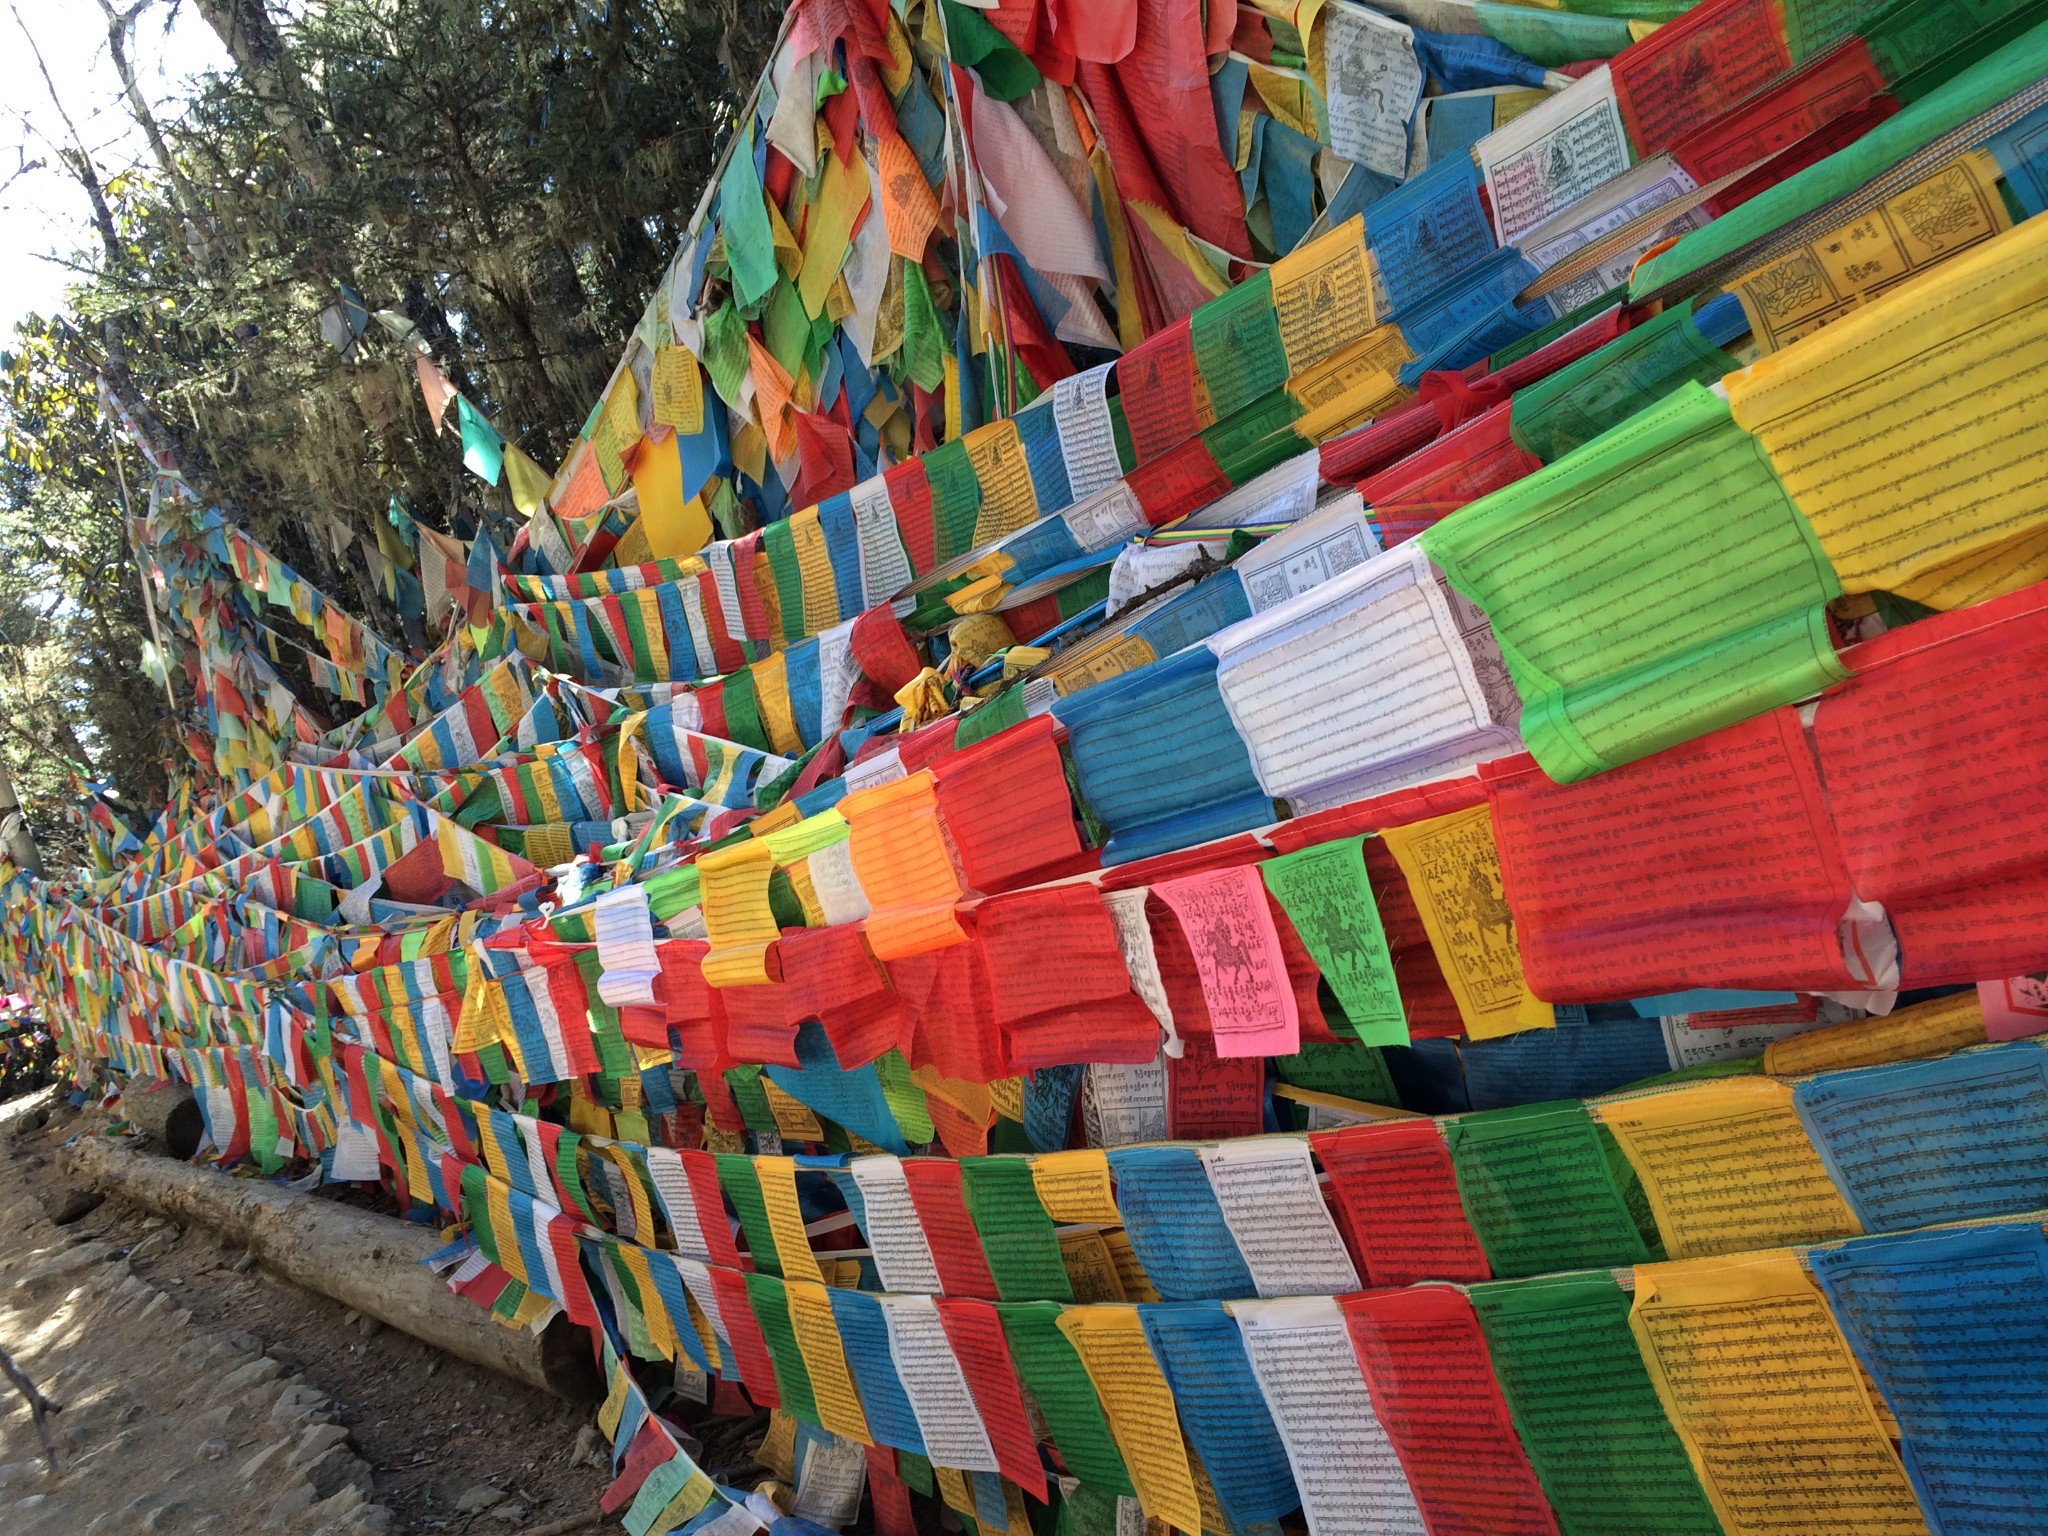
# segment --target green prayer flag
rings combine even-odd
[[[944,361],[950,349],[921,266],[897,256],[898,267],[903,276],[904,322],[903,362],[911,382],[929,392],[939,390],[945,381]]]
[[[1842,587],[1809,522],[1788,497],[1761,446],[1735,423],[1724,400],[1689,382],[1662,401],[1545,468],[1454,513],[1420,535],[1424,550],[1457,589],[1486,612],[1525,707],[1520,727],[1526,745],[1553,780],[1573,782],[1815,694],[1847,676],[1835,654],[1825,609]]]
[[[1273,1058],[1281,1081],[1293,1086],[1368,1103],[1397,1105],[1399,1096],[1379,1048],[1349,1041],[1334,1042],[1304,1042],[1297,1054]]]
[[[720,1153],[715,1158],[719,1182],[737,1215],[757,1271],[777,1276],[783,1272],[752,1157],[746,1155]],[[752,1082],[756,1093],[760,1092],[758,1076]]]
[[[1629,1325],[1631,1297],[1607,1274],[1579,1274],[1477,1285],[1469,1293],[1519,1436],[1566,1536],[1634,1536],[1651,1530],[1663,1536],[1720,1536],[1721,1529],[1680,1439],[1666,1418]]]
[[[729,301],[720,305],[705,318],[702,362],[710,376],[714,390],[725,403],[740,410],[750,366],[746,322]]]
[[[811,321],[797,289],[786,278],[778,281],[762,316],[762,343],[775,360],[793,380],[805,367],[811,348]]]
[[[457,395],[458,416],[463,447],[463,464],[489,484],[496,485],[502,473],[504,440],[495,427],[463,396]]]
[[[1023,686],[1012,686],[964,716],[955,733],[955,747],[962,750],[1011,726],[1022,723],[1026,716]]]
[[[924,1091],[911,1078],[911,1070],[900,1048],[893,1047],[874,1063],[885,1100],[906,1142],[914,1146],[930,1144],[936,1133]]]
[[[1446,1121],[1444,1132],[1464,1209],[1496,1275],[1508,1277],[1645,1262],[1653,1257],[1621,1188],[1595,1126],[1581,1101],[1565,1101],[1465,1114]]]
[[[1194,359],[1218,420],[1286,385],[1289,370],[1272,296],[1270,272],[1262,271],[1195,310],[1190,323]]]
[[[1021,1157],[969,1157],[959,1160],[966,1206],[975,1224],[990,1271],[1003,1300],[1075,1300],[1052,1222],[1040,1202],[1028,1159]]]
[[[1783,9],[1785,37],[1792,62],[1796,66],[1846,36],[1865,32],[1868,22],[1887,10],[1885,0],[1784,0]]]
[[[2038,0],[1898,0],[1881,8],[1869,7],[1861,16],[1838,0],[1864,38],[1872,60],[1895,94],[1908,81],[1945,81],[1964,65],[1990,53],[2003,40],[1998,33],[2038,7]],[[1908,102],[1928,93],[1923,89],[1897,98]]]
[[[896,1453],[898,1477],[907,1487],[928,1497],[936,1497],[936,1485],[931,1463],[925,1456],[899,1448]]]
[[[1285,387],[1272,391],[1201,431],[1200,437],[1216,464],[1232,485],[1243,485],[1281,462],[1312,450],[1291,427],[1302,412],[1300,402]]]
[[[598,1051],[601,1076],[608,1079],[638,1076],[638,1068],[632,1050],[623,1035],[616,1006],[603,1002],[598,988],[604,965],[595,947],[576,952],[572,957],[584,984],[588,1017]]]
[[[630,1536],[653,1536],[658,1520],[671,1502],[682,1494],[698,1471],[687,1456],[680,1454],[658,1465],[647,1476],[620,1520]]]
[[[1550,463],[1664,398],[1685,382],[1708,384],[1737,368],[1736,360],[1700,333],[1689,304],[1682,304],[1629,331],[1549,377],[1514,393],[1510,429],[1521,447]]]
[[[607,1240],[599,1245],[604,1259],[617,1284],[616,1292],[624,1301],[619,1320],[626,1337],[629,1352],[637,1358],[655,1360],[665,1358],[654,1342],[646,1323],[643,1301],[637,1281],[623,1260],[616,1240]]]
[[[952,63],[978,71],[986,94],[995,101],[1009,102],[1030,94],[1041,83],[1041,73],[1029,58],[975,9],[947,0],[943,7]]]
[[[943,562],[952,559],[974,547],[974,531],[981,507],[981,487],[963,438],[955,439],[922,456],[930,493],[937,559]]]
[[[749,123],[733,148],[720,181],[720,227],[738,301],[742,308],[749,308],[770,293],[778,278],[774,241],[754,160],[754,125]]]
[[[756,1132],[776,1132],[778,1128],[760,1082],[761,1070],[760,1065],[743,1065],[726,1070],[725,1077],[730,1093],[741,1112],[744,1128]]]
[[[1609,58],[1631,45],[1633,39],[1625,17],[1612,17],[1538,8],[1508,0],[1477,0],[1474,14],[1483,33],[1537,63],[1553,68],[1584,59]]]
[[[564,1129],[559,1136],[554,1165],[557,1177],[578,1211],[593,1225],[600,1225],[597,1214],[590,1202],[580,1173],[579,1154],[582,1138],[579,1133]]]
[[[1117,1497],[1085,1483],[1081,1483],[1058,1501],[1056,1536],[1117,1536]]]
[[[1118,1496],[1135,1496],[1135,1489],[1112,1437],[1092,1383],[1077,1352],[1056,1325],[1062,1306],[1050,1301],[996,1304],[1019,1378],[1040,1409],[1051,1432],[1052,1441],[1068,1471],[1083,1482]]]
[[[823,1430],[808,1372],[789,1313],[785,1287],[778,1277],[749,1272],[745,1277],[749,1305],[758,1322],[770,1353],[782,1409]]]
[[[785,518],[768,525],[764,531],[760,547],[767,556],[778,599],[779,615],[785,643],[795,644],[804,638],[804,601],[803,580],[794,545],[794,530],[790,520]]]
[[[1409,1034],[1391,957],[1363,859],[1363,835],[1315,845],[1263,862],[1259,868],[1266,887],[1285,912],[1337,998],[1358,1039],[1371,1046],[1409,1045]]]

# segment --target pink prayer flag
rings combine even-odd
[[[434,363],[425,354],[415,354],[416,369],[424,400],[436,433],[440,434],[446,409],[456,393],[449,382]]]
[[[2006,979],[1977,982],[1978,997],[1983,1014],[1986,1040],[1995,1042],[2048,1033],[2048,973],[2034,973]]]
[[[1216,1055],[1221,1058],[1295,1054],[1299,1049],[1299,1017],[1278,934],[1266,901],[1262,879],[1255,867],[1243,866],[1160,882],[1151,890],[1177,917],[1194,958],[1213,1029]]]

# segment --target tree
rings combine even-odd
[[[71,132],[49,136],[92,211],[95,239],[63,314],[26,323],[5,353],[0,435],[9,459],[0,481],[0,685],[10,702],[29,697],[39,656],[71,683],[35,696],[54,739],[57,722],[138,801],[158,786],[169,740],[163,686],[140,666],[150,641],[95,385],[100,375],[163,436],[194,486],[320,589],[395,642],[402,626],[377,577],[375,521],[398,495],[430,526],[466,533],[487,508],[506,510],[432,431],[414,388],[407,351],[374,324],[339,349],[322,340],[322,319],[346,288],[369,308],[403,313],[452,379],[536,460],[552,465],[564,453],[682,237],[719,148],[775,40],[781,7],[759,0],[311,0],[288,11],[262,0],[195,0],[235,63],[158,121],[135,84],[135,20],[157,0],[104,0],[112,59],[150,154],[136,169],[102,168]],[[40,617],[14,638],[11,582]],[[23,772],[24,799],[40,806],[45,780]]]

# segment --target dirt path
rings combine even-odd
[[[30,1414],[17,1393],[0,1383],[0,1536],[161,1531],[339,1536],[410,1532],[503,1536],[593,1510],[610,1474],[589,1413],[457,1360],[265,1273],[241,1253],[115,1200],[82,1211],[56,1153],[81,1120],[43,1096],[0,1104],[0,1343],[63,1410],[56,1418],[59,1474],[45,1472]]]

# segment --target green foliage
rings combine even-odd
[[[311,0],[288,8],[255,0],[196,0],[201,17],[235,34],[236,71],[206,80],[162,132],[169,163],[107,181],[101,245],[85,254],[64,315],[28,321],[0,357],[0,717],[120,784],[131,803],[148,800],[176,746],[161,687],[139,667],[149,636],[114,479],[112,429],[98,414],[95,377],[111,345],[124,356],[134,395],[150,406],[191,482],[309,580],[395,642],[402,626],[376,583],[374,519],[400,494],[433,526],[465,532],[495,495],[461,470],[457,446],[432,434],[406,350],[376,321],[344,352],[322,340],[322,319],[346,284],[369,308],[403,315],[452,379],[543,466],[558,462],[662,274],[777,32],[781,7],[763,0]],[[47,807],[45,775],[22,760],[31,750],[2,732],[28,802]],[[138,504],[149,489],[132,454],[127,465]]]

